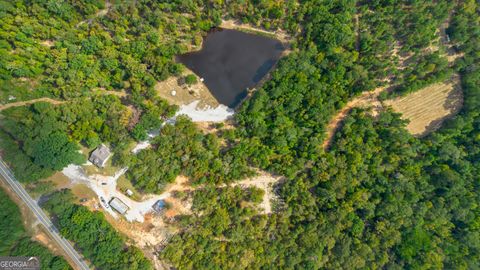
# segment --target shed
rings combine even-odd
[[[166,205],[164,200],[159,200],[151,207],[155,210],[153,211],[159,212],[163,211],[164,207],[165,209],[165,205]]]
[[[90,156],[89,161],[101,168],[105,167],[106,162],[107,162],[111,155],[110,149],[106,146],[103,144],[102,144],[94,150]]]
[[[129,210],[129,208],[124,202],[119,199],[115,197],[114,197],[110,200],[109,205],[118,212],[123,215]]]

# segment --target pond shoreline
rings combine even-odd
[[[275,38],[265,36],[232,29],[215,28],[204,37],[202,48],[200,51],[191,52],[177,56],[177,60],[194,72],[207,87],[211,93],[219,103],[233,109],[244,99],[248,96],[248,90],[255,88],[272,69],[283,55],[283,53],[286,49],[282,42]]]

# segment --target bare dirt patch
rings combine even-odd
[[[175,182],[171,184],[170,184],[166,187],[164,192],[172,193],[176,191],[190,191],[194,189],[189,183],[189,181],[188,177],[182,175],[178,175],[180,176],[177,176]]]
[[[183,77],[190,74],[194,74],[192,71],[187,69],[181,76],[177,77],[171,77],[162,82],[158,82],[155,86],[155,90],[157,91],[158,95],[166,100],[171,104],[180,105],[186,105],[199,100],[198,108],[202,109],[209,108],[215,108],[220,105],[204,83],[200,81],[200,78],[197,78],[197,83],[189,86],[183,83]]]
[[[282,180],[282,176],[275,176],[271,174],[264,172],[259,172],[259,175],[235,183],[231,186],[235,186],[239,185],[243,187],[251,187],[253,186],[258,188],[264,190],[265,193],[263,197],[263,201],[259,205],[262,210],[263,214],[270,214],[272,211],[272,201],[277,198],[273,192],[273,186],[277,183]]]
[[[397,112],[402,113],[402,118],[410,120],[410,122],[407,126],[407,130],[415,136],[423,136],[439,128],[444,120],[454,115],[460,110],[463,103],[463,95],[460,86],[459,78],[456,74],[453,78],[445,82],[433,84],[408,95],[407,96],[385,101],[385,105],[391,106]]]
[[[38,231],[31,239],[40,243],[44,246],[48,248],[53,254],[62,256],[62,249],[58,248],[58,247],[54,241],[43,231],[45,230],[42,226]],[[65,257],[66,260],[69,260],[67,259],[69,258]]]
[[[49,48],[54,46],[54,41],[50,40],[45,40],[39,43],[44,46]]]
[[[444,47],[446,51],[446,57],[450,65],[452,67],[455,61],[455,60],[461,57],[463,57],[463,52],[458,52],[455,50],[450,38],[446,32],[451,20],[451,14],[448,19],[443,24],[442,23],[438,32],[440,39],[439,37],[440,42]]]
[[[107,221],[111,224],[120,232],[125,235],[130,239],[130,243],[141,249],[147,257],[153,261],[155,265],[155,269],[165,269],[161,261],[159,261],[156,255],[157,248],[171,236],[178,232],[177,228],[166,223],[160,215],[153,214],[145,215],[145,223],[131,223],[121,219],[115,219],[108,215],[105,215]]]

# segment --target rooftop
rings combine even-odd
[[[159,200],[151,207],[157,212],[161,212],[165,207],[165,201],[163,200]]]
[[[111,207],[121,214],[124,215],[129,209],[129,208],[124,202],[119,199],[115,197],[113,197],[110,201],[109,203]]]
[[[104,167],[106,162],[109,158],[111,156],[111,152],[109,148],[103,144],[102,144],[94,150],[91,155],[89,159],[92,163],[100,167]]]

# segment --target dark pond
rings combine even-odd
[[[196,73],[199,77],[204,78],[204,82],[218,101],[223,104],[233,108],[247,95],[247,88],[253,88],[270,70],[279,59],[284,47],[280,41],[263,36],[243,32],[235,30],[223,29],[215,29],[205,37],[202,50],[178,56],[178,60]]]

